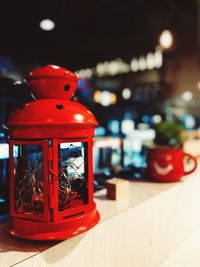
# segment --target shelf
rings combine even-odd
[[[162,263],[157,267],[190,267],[188,266],[195,267],[199,267],[200,257],[200,227],[199,229],[193,232],[177,249]]]
[[[105,188],[95,194],[95,200],[101,216],[100,223],[89,231],[70,239],[60,242],[36,242],[17,239],[10,237],[5,231],[4,226],[0,225],[0,267],[14,266],[21,267],[55,266],[82,266],[93,267],[108,266],[125,267],[129,266],[144,267],[155,267],[165,259],[189,234],[200,226],[200,215],[199,211],[200,195],[200,170],[198,169],[194,174],[184,177],[182,181],[177,183],[157,183],[141,181],[135,182],[130,182],[130,192],[129,199],[118,201],[107,200]]]

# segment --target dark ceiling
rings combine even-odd
[[[1,1],[0,12],[0,55],[6,55],[10,57],[14,60],[21,63],[44,64],[52,63],[65,66],[74,69],[93,66],[99,61],[114,59],[120,57],[126,60],[130,60],[133,56],[153,50],[154,50],[157,42],[158,35],[163,29],[168,28],[173,30],[177,36],[178,50],[181,51],[183,47],[187,50],[196,47],[197,25],[197,0],[163,0],[158,1],[138,0],[86,0],[82,1],[52,0],[22,0],[15,1],[11,0]],[[55,21],[56,25],[55,29],[49,32],[45,32],[39,28],[39,22],[45,18],[50,18]]]

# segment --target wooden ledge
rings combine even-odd
[[[101,215],[101,222],[95,227],[87,232],[65,241],[61,242],[36,242],[17,239],[11,237],[4,231],[4,227],[0,225],[0,267],[6,267],[14,265],[18,267],[31,267],[56,266],[71,266],[75,267],[82,266],[92,267],[109,266],[122,266],[153,267],[157,265],[167,256],[194,230],[200,225],[200,215],[199,211],[200,195],[200,170],[197,170],[194,174],[184,177],[181,182],[175,183],[157,183],[141,181],[130,183],[129,199],[116,201],[106,199],[106,190],[104,189],[95,194],[95,200],[99,211]]]

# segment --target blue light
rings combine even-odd
[[[78,86],[79,88],[83,88],[86,84],[84,80],[79,80],[78,82]]]
[[[7,72],[11,69],[13,64],[11,58],[7,57],[9,56],[0,55],[0,74],[3,75],[7,74]]]
[[[104,127],[97,127],[95,130],[95,135],[97,136],[101,136],[105,135],[106,130],[105,129]]]
[[[0,203],[5,203],[5,200],[4,199],[0,197]]]
[[[135,173],[134,174],[134,178],[139,179],[142,177],[141,173],[137,172]]]
[[[78,81],[77,87],[80,91],[84,90],[88,90],[90,86],[89,85],[88,81],[81,79]]]
[[[150,116],[147,115],[143,115],[142,118],[142,122],[146,123],[150,123],[150,118],[151,120]]]
[[[115,120],[113,120],[109,122],[108,125],[109,130],[114,134],[118,134],[120,131],[120,125],[119,121]]]
[[[196,124],[195,118],[190,114],[186,114],[183,118],[183,122],[185,127],[187,130],[191,130],[194,129],[194,128]]]

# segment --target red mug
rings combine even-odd
[[[154,148],[149,150],[147,158],[147,168],[148,174],[153,180],[161,182],[175,182],[180,180],[182,176],[192,173],[197,167],[197,160],[191,155],[187,153],[184,153],[183,149],[169,148]],[[184,157],[187,157],[186,156],[194,162],[194,164],[193,168],[188,171],[187,172],[184,168]]]

